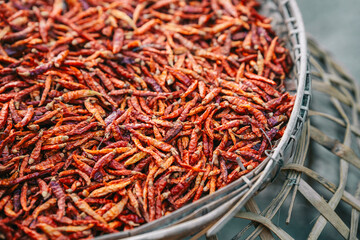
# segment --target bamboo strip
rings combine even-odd
[[[339,203],[344,192],[348,176],[348,170],[349,166],[347,162],[342,159],[340,161],[340,167],[339,171],[340,177],[339,185],[333,196],[328,203],[331,209],[335,209]],[[333,95],[330,92],[330,101],[340,114],[346,123],[346,127],[344,141],[344,146],[348,147],[351,143],[350,121],[344,110],[341,105],[339,100],[339,96]],[[324,216],[320,216],[317,220],[312,230],[309,235],[309,239],[318,239],[327,222]],[[330,83],[330,80],[326,76],[322,76],[325,83]],[[327,62],[329,58],[327,56],[324,61]],[[330,70],[330,72],[335,73],[335,70]],[[353,101],[349,101],[354,105],[351,106],[355,106]],[[340,233],[340,229],[336,229],[339,231]],[[333,150],[336,152],[336,149]]]
[[[316,116],[320,116],[328,119],[338,124],[343,127],[347,126],[346,125],[344,121],[340,119],[329,114],[324,113],[311,110],[309,110],[309,117]],[[359,127],[354,126],[356,125],[352,125],[350,126],[353,133],[359,137],[360,137],[360,131]]]
[[[259,215],[261,212],[259,207],[256,203],[254,199],[252,197],[245,205],[245,209],[250,212],[252,212]],[[271,233],[268,229],[263,229],[265,230],[260,233],[260,238],[263,240],[270,240],[274,239]]]
[[[267,218],[257,214],[249,212],[241,212],[235,215],[237,216],[234,217],[247,219],[249,220],[258,222],[265,226],[277,235],[280,239],[285,240],[289,240],[293,239],[290,235],[285,232],[285,231],[278,227],[274,224]]]
[[[333,95],[338,97],[337,98],[343,103],[349,105],[351,104],[350,100],[345,96],[337,89],[329,84],[325,84],[322,82],[316,80],[312,80],[312,86],[314,90],[327,94]]]
[[[339,232],[344,238],[348,238],[349,234],[349,229],[341,219],[333,210],[323,198],[309,185],[302,179],[301,178],[299,185],[299,190],[302,195],[324,216]],[[311,237],[310,235],[309,238]]]
[[[284,171],[289,170],[293,170],[304,173],[308,176],[320,183],[323,186],[330,191],[334,193],[337,189],[336,185],[326,179],[314,171],[308,168],[298,164],[290,164],[285,166],[281,169]],[[359,200],[348,192],[344,191],[342,198],[344,202],[348,203],[351,207],[360,211],[360,200]]]
[[[359,219],[360,215],[359,210],[357,209],[352,209],[351,217],[350,234],[349,239],[357,239],[356,236],[358,232]],[[357,190],[355,194],[355,198],[358,200],[360,200],[360,184],[359,182]]]
[[[338,76],[333,74],[324,73],[322,74],[326,74],[329,80],[333,83],[335,83],[343,86],[350,89],[354,86],[353,85],[345,80]],[[313,77],[321,78],[322,76],[323,75],[317,72],[313,71],[311,73]]]
[[[299,161],[292,161],[296,164],[303,165],[309,148],[310,140],[310,121],[309,119],[305,125],[306,126],[303,130],[301,138],[300,137],[299,149],[296,155],[295,154],[295,158],[298,157]],[[285,223],[289,224],[290,222],[293,206],[294,208],[295,199],[297,194],[299,182],[300,180],[301,174],[298,173],[296,176],[296,181],[294,185],[293,192],[290,204],[288,211],[288,216]]]
[[[337,140],[329,137],[325,134],[316,128],[312,126],[311,127],[311,138],[328,149],[337,156],[342,158],[350,163],[356,167],[360,169],[360,158],[356,156],[356,155],[353,150],[349,147],[342,144]]]

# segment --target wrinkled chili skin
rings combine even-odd
[[[103,234],[128,230],[154,220],[216,191],[251,171],[266,158],[265,150],[269,150],[283,134],[296,98],[285,91],[284,81],[292,66],[289,52],[271,28],[271,19],[257,13],[259,5],[255,0],[235,1],[175,1],[171,0],[151,1],[78,1],[51,0],[25,1],[10,0],[0,3],[0,232],[6,238],[54,239],[92,238]]]

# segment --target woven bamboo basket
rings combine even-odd
[[[355,80],[351,77],[334,61],[329,53],[321,49],[314,40],[308,38],[308,45],[310,53],[311,75],[313,86],[313,97],[309,112],[309,119],[305,124],[293,160],[288,162],[282,167],[279,179],[286,179],[277,184],[280,189],[266,196],[271,202],[266,203],[262,212],[259,203],[260,198],[264,199],[263,193],[247,202],[246,206],[234,216],[246,222],[251,222],[246,226],[242,225],[237,228],[242,230],[232,237],[233,240],[242,239],[274,239],[274,235],[281,239],[358,239],[360,234],[359,229],[360,193],[360,131],[359,127],[360,95],[360,90]],[[306,212],[302,217],[311,220],[295,219],[296,212]],[[280,212],[287,212],[287,216],[280,218],[284,221],[279,221]],[[301,236],[299,232],[293,229],[302,229]]]
[[[307,69],[307,55],[305,31],[300,12],[295,1],[296,0],[261,0],[262,6],[261,12],[265,15],[273,18],[273,27],[278,35],[286,41],[290,50],[294,65],[292,73],[290,78],[286,80],[287,90],[291,93],[297,95],[296,100],[292,114],[289,120],[287,128],[281,140],[274,146],[272,150],[267,152],[268,157],[255,169],[234,182],[210,195],[203,198],[193,203],[183,207],[164,217],[155,221],[146,224],[129,231],[105,235],[95,238],[99,240],[122,239],[122,238],[133,239],[180,239],[192,235],[196,238],[207,233],[208,237],[214,235],[258,192],[271,182],[278,173],[282,164],[292,159],[294,155],[296,145],[306,118],[310,99],[310,80],[309,73]]]

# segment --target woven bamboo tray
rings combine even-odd
[[[360,94],[358,85],[331,57],[328,53],[321,49],[312,39],[308,39],[308,45],[310,52],[311,74],[313,82],[313,103],[309,111],[309,118],[304,127],[294,158],[282,167],[281,174],[285,181],[281,182],[281,188],[277,193],[267,198],[272,199],[261,212],[258,204],[261,194],[247,202],[245,208],[238,212],[235,217],[240,218],[245,222],[251,222],[246,226],[239,226],[240,231],[231,239],[255,239],[259,237],[263,239],[274,239],[274,235],[281,239],[342,239],[359,239],[360,183],[360,130],[359,126]],[[302,221],[291,213],[295,211],[305,212],[311,221],[298,224]],[[284,221],[290,227],[279,221],[280,209],[283,216],[286,211],[288,216]],[[293,229],[302,229],[301,237],[295,234]],[[304,201],[310,203],[312,207],[306,207]]]
[[[292,159],[295,152],[295,148],[305,121],[310,100],[310,82],[309,73],[307,70],[307,53],[305,32],[300,12],[298,8],[295,0],[262,0],[262,13],[273,18],[273,26],[278,35],[286,41],[294,62],[294,66],[291,78],[286,80],[287,91],[297,96],[293,111],[288,123],[287,128],[281,140],[277,142],[273,149],[267,152],[268,158],[261,163],[256,169],[211,195],[205,197],[193,203],[183,207],[162,218],[129,231],[105,235],[95,238],[99,240],[122,239],[122,238],[133,239],[180,239],[196,233],[195,237],[203,235],[207,231],[209,235],[214,235],[243,207],[246,202],[262,189],[276,176],[282,163]]]

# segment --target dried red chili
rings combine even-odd
[[[284,44],[272,31],[269,19],[256,13],[258,5],[254,0],[236,1],[125,1],[108,0],[90,1],[44,0],[22,2],[12,0],[0,2],[0,174],[0,232],[7,237],[15,236],[36,239],[56,238],[69,239],[94,237],[99,234],[131,229],[141,224],[157,219],[182,206],[214,192],[252,170],[267,156],[263,153],[283,134],[296,97],[284,92],[283,82],[291,67],[289,53]]]

